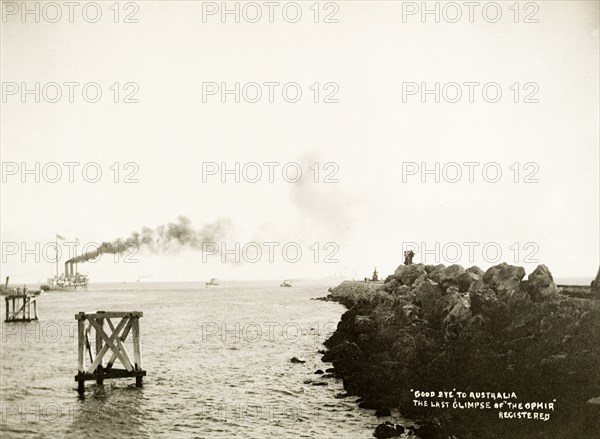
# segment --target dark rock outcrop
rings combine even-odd
[[[513,266],[503,263],[487,270],[481,279],[484,285],[489,286],[501,299],[509,299],[520,292],[520,283],[525,275],[525,271],[523,267]]]
[[[361,407],[379,410],[395,408],[419,421],[418,435],[423,438],[516,438],[562,437],[600,438],[600,413],[594,403],[600,392],[600,301],[572,298],[560,294],[547,267],[541,265],[524,280],[525,269],[501,263],[484,272],[477,267],[464,268],[460,266],[426,266],[415,264],[399,267],[385,284],[344,283],[332,290],[331,298],[348,307],[334,333],[325,344],[328,349],[322,360],[332,362],[348,394],[359,395]],[[557,401],[557,408],[547,422],[514,422],[498,419],[497,411],[445,410],[414,407],[410,389],[444,390],[452,388],[479,391],[515,391],[520,401]],[[378,427],[377,437],[399,433],[394,424],[384,423]]]
[[[529,275],[526,286],[526,290],[529,294],[532,300],[536,302],[549,299],[558,294],[558,289],[548,268],[544,265],[539,265],[534,272]]]
[[[460,274],[457,278],[457,285],[460,292],[466,292],[470,289],[473,284],[482,278],[483,274],[478,274],[468,270]]]
[[[398,425],[399,428],[391,422],[387,421],[377,426],[373,435],[375,437],[379,439],[387,439],[397,437],[401,435],[404,431],[404,427]]]
[[[423,264],[412,264],[410,265],[401,265],[396,269],[394,274],[395,278],[399,280],[402,285],[411,286],[415,280],[423,275],[427,275],[426,271]]]

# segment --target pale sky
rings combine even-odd
[[[76,88],[74,104],[68,101],[66,85],[59,103],[22,101],[20,89],[1,104],[1,149],[3,166],[1,234],[3,245],[2,276],[9,275],[14,283],[42,281],[54,271],[52,263],[30,256],[22,263],[22,243],[30,249],[53,241],[56,233],[83,243],[126,238],[133,231],[171,222],[183,214],[198,228],[225,218],[233,224],[226,241],[231,242],[297,242],[304,251],[299,263],[286,262],[277,251],[274,262],[231,264],[193,250],[156,255],[140,252],[136,264],[114,263],[111,258],[79,266],[94,282],[131,280],[150,275],[146,280],[271,279],[341,276],[363,278],[376,266],[382,275],[390,274],[402,261],[402,243],[424,243],[427,250],[457,242],[464,255],[457,263],[487,268],[493,264],[482,255],[481,247],[492,242],[503,251],[500,261],[524,266],[529,273],[538,265],[525,256],[547,265],[556,277],[594,277],[599,267],[599,4],[595,1],[539,1],[535,24],[522,22],[530,10],[521,9],[517,24],[509,2],[501,2],[503,15],[497,23],[488,23],[477,10],[472,24],[465,18],[456,23],[421,21],[419,14],[402,18],[402,2],[337,1],[336,23],[321,22],[333,10],[322,1],[318,24],[308,2],[298,2],[304,14],[296,24],[286,22],[277,8],[271,24],[265,15],[258,23],[221,21],[219,13],[202,21],[203,1],[138,2],[137,23],[114,23],[111,2],[101,2],[103,15],[97,23],[87,23],[77,10],[70,24],[65,14],[58,23],[7,14],[1,24],[1,73],[5,91],[8,83],[99,83],[103,93],[99,103],[86,103]],[[277,172],[275,182],[221,182],[217,176],[202,182],[202,163],[298,162],[305,172],[299,183],[286,183]],[[259,102],[222,103],[219,94],[202,99],[203,82],[228,83],[298,82],[304,94],[298,103],[287,103],[276,88],[274,104],[264,95]],[[499,103],[487,103],[476,88],[475,102],[421,102],[419,94],[402,99],[403,82],[425,83],[498,83],[503,93]],[[21,182],[21,162],[33,170],[35,163],[96,162],[104,172],[98,184],[83,181],[80,165],[71,184],[65,172],[60,182]],[[479,162],[474,181],[421,183],[419,174],[403,179],[403,163]],[[314,183],[308,165],[335,162],[337,183]],[[120,163],[119,180],[125,177],[124,163],[135,162],[139,183],[115,183],[111,165]],[[121,85],[120,101],[133,89],[122,90],[125,83],[137,83],[136,103],[114,103],[111,85],[117,81]],[[323,89],[324,83],[337,83],[336,103],[313,102],[312,84],[320,83],[320,101],[333,89]],[[482,165],[497,162],[503,173],[499,183],[488,183],[481,176]],[[338,263],[323,263],[326,242],[336,243]],[[522,103],[534,88],[523,88],[526,83],[535,83],[537,103]],[[8,162],[20,164],[17,175],[4,174]],[[6,254],[6,243],[19,243],[19,254]],[[470,264],[466,243],[478,243]],[[513,83],[520,83],[519,103],[514,103]],[[521,182],[533,169],[538,183]],[[319,261],[314,263],[313,243],[320,243]],[[513,163],[519,163],[519,183],[514,183]],[[134,10],[121,10],[119,20]],[[414,262],[424,261],[419,250]],[[330,172],[321,168],[320,180]]]

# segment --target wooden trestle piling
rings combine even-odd
[[[102,385],[105,379],[111,379],[135,377],[136,381],[136,386],[141,387],[146,371],[142,370],[139,328],[139,318],[143,316],[143,312],[109,312],[99,311],[94,314],[79,313],[74,316],[78,322],[78,374],[74,377],[78,384],[78,392],[81,396],[85,393],[85,380],[96,380],[97,384]],[[134,361],[132,363],[123,343],[131,331],[132,335]],[[93,355],[89,334],[95,330],[95,347]],[[85,353],[87,349],[90,363],[86,370]],[[123,368],[113,368],[116,359],[122,364]],[[112,354],[106,363],[102,362],[109,350]],[[121,319],[116,326],[111,321],[115,318]],[[110,331],[105,332],[106,326]]]
[[[24,290],[11,290],[5,299],[6,303],[5,316],[5,322],[29,322],[33,320],[38,320],[37,311],[37,299],[35,295]],[[33,310],[33,316],[32,313],[32,308]]]

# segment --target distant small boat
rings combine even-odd
[[[292,287],[292,285],[291,281],[288,280],[284,280],[280,285],[280,287]]]
[[[218,286],[219,284],[216,278],[211,278],[211,280],[210,281],[205,283],[206,286]]]

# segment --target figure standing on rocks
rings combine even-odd
[[[410,265],[412,264],[412,260],[415,254],[412,250],[408,250],[410,251],[404,251],[404,265]]]

